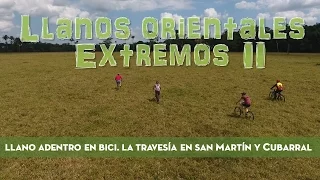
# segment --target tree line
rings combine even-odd
[[[214,38],[206,39],[202,36],[202,38],[198,39],[190,39],[189,40],[187,36],[179,38],[178,31],[176,31],[176,39],[170,39],[162,40],[158,37],[154,39],[143,41],[134,42],[136,36],[133,36],[124,43],[118,43],[111,38],[105,40],[100,43],[101,44],[105,44],[108,48],[111,43],[116,43],[117,45],[115,49],[116,52],[122,50],[125,44],[130,44],[132,50],[135,51],[136,44],[145,44],[149,45],[152,51],[153,44],[160,43],[165,43],[167,46],[167,51],[169,51],[170,44],[177,44],[180,50],[182,49],[183,45],[190,44],[192,49],[194,48],[196,44],[202,43],[206,44],[212,48],[218,44],[226,44],[229,48],[229,52],[242,52],[243,50],[244,42],[252,42],[255,49],[255,42],[265,42],[265,45],[267,52],[283,52],[292,53],[296,52],[303,53],[320,53],[320,23],[311,26],[305,25],[305,35],[303,39],[299,40],[291,39],[289,36],[290,29],[288,25],[286,31],[287,35],[287,39],[276,40],[272,38],[273,33],[273,29],[266,27],[265,29],[266,33],[271,33],[271,40],[258,40],[258,32],[259,26],[256,27],[256,32],[257,38],[252,40],[243,40],[240,35],[239,31],[233,31],[233,41],[227,40],[227,33],[226,31],[222,33],[221,39],[212,39]],[[0,52],[70,52],[75,51],[75,45],[79,42],[71,39],[65,43],[61,44],[48,43],[42,42],[31,43],[27,42],[21,42],[20,38],[12,36],[4,35],[0,44]],[[96,51],[101,51],[98,43],[96,45]]]

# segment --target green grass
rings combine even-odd
[[[218,67],[211,64],[205,67],[136,67],[133,58],[130,68],[122,68],[122,57],[115,55],[119,62],[118,67],[104,67],[82,70],[75,69],[75,60],[74,53],[18,53],[14,54],[0,54],[0,64],[1,68],[0,85],[0,136],[141,136],[145,137],[164,136],[187,137],[233,136],[251,137],[274,136],[278,137],[311,136],[320,136],[320,93],[319,72],[320,54],[267,54],[266,69],[243,70],[242,53],[229,53],[230,61],[228,67]],[[224,158],[137,159],[84,159],[59,159],[31,158],[29,159],[0,159],[0,179],[195,179],[320,179],[320,159],[286,158],[242,158],[238,159]],[[256,120],[252,121],[232,117],[231,114],[242,91],[246,91],[252,99],[252,109]],[[284,93],[286,99],[286,103],[274,102],[267,99],[270,87],[274,84],[276,79],[282,80],[286,89]],[[160,81],[162,88],[162,100],[160,104],[148,101],[154,96],[152,87],[156,80]],[[122,89],[116,92],[114,78],[117,73],[122,73],[124,80]],[[97,54],[97,63],[103,54]]]

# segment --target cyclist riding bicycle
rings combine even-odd
[[[240,101],[240,103],[245,110],[246,114],[247,114],[249,110],[248,109],[251,105],[251,98],[247,95],[246,94],[244,91],[243,93],[240,94],[242,95],[240,99],[237,103],[237,105]]]
[[[276,88],[273,95],[274,95],[274,99],[276,99],[278,95],[280,95],[284,88],[283,84],[279,81],[281,80],[277,80],[275,85],[274,85],[269,89],[271,90],[275,88]]]
[[[154,93],[155,91],[155,97],[158,104],[160,100],[160,95],[161,87],[159,81],[156,81],[155,85],[153,87]]]
[[[121,86],[122,76],[119,74],[117,74],[115,78],[115,80],[118,88],[118,84],[120,88]]]

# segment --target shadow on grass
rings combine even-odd
[[[160,102],[157,102],[155,97],[153,98],[148,99],[149,102],[154,102],[158,104],[160,104]]]
[[[149,98],[148,101],[152,102],[156,102],[156,99],[154,98]]]
[[[227,117],[238,118],[238,119],[242,117],[233,113],[231,113],[226,116],[229,116]]]

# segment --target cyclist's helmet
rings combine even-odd
[[[246,93],[244,92],[242,92],[241,95],[246,95]]]
[[[278,83],[281,81],[279,80],[275,81]]]

